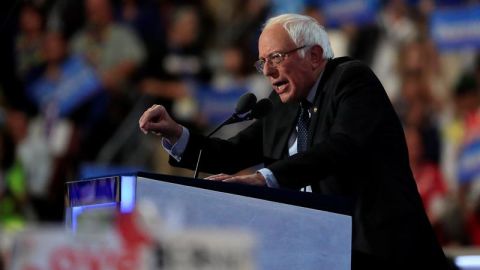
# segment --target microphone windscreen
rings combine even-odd
[[[250,111],[256,104],[257,99],[255,95],[251,93],[247,93],[243,95],[242,95],[237,103],[235,110],[236,113],[238,114],[242,114]]]
[[[257,102],[253,108],[251,113],[253,118],[258,119],[262,118],[263,117],[269,113],[272,108],[272,103],[270,99],[263,99],[258,102],[258,104]]]

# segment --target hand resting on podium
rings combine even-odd
[[[204,178],[207,180],[220,181],[225,182],[238,183],[254,185],[259,186],[266,186],[266,182],[264,178],[261,173],[256,173],[245,175],[241,175],[235,176],[221,173],[221,174],[212,175],[208,177]]]

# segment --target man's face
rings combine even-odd
[[[297,101],[307,97],[309,91],[313,86],[319,74],[315,72],[308,54],[303,58],[295,51],[287,55],[281,63],[272,68],[267,62],[263,69],[263,73],[269,80],[274,90],[280,97],[282,103]],[[274,53],[278,52],[283,53],[307,44],[300,44],[296,45],[290,37],[285,29],[279,24],[274,24],[265,29],[262,33],[259,39],[259,59],[266,59]]]

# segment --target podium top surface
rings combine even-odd
[[[220,192],[245,196],[281,203],[342,214],[347,215],[352,215],[353,203],[351,200],[341,197],[327,196],[314,193],[304,192],[280,188],[278,189],[241,184],[220,182],[161,174],[146,172],[137,172],[127,174],[98,176],[98,177],[82,179],[75,181],[66,182],[67,187],[90,181],[96,181],[101,179],[128,176],[142,177],[153,180],[166,182],[181,185],[210,190]]]

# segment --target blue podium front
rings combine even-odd
[[[322,196],[315,194],[285,190],[192,179],[172,176],[139,172],[133,175],[121,175],[82,180],[67,183],[66,200],[66,225],[75,231],[78,226],[78,217],[88,211],[98,211],[102,209],[116,209],[122,212],[130,212],[134,209],[136,201],[147,200],[154,203],[161,217],[176,216],[179,224],[185,228],[202,228],[215,229],[236,228],[248,231],[254,235],[256,242],[255,259],[259,269],[350,269],[351,257],[352,220],[349,214],[350,205],[341,199]]]

